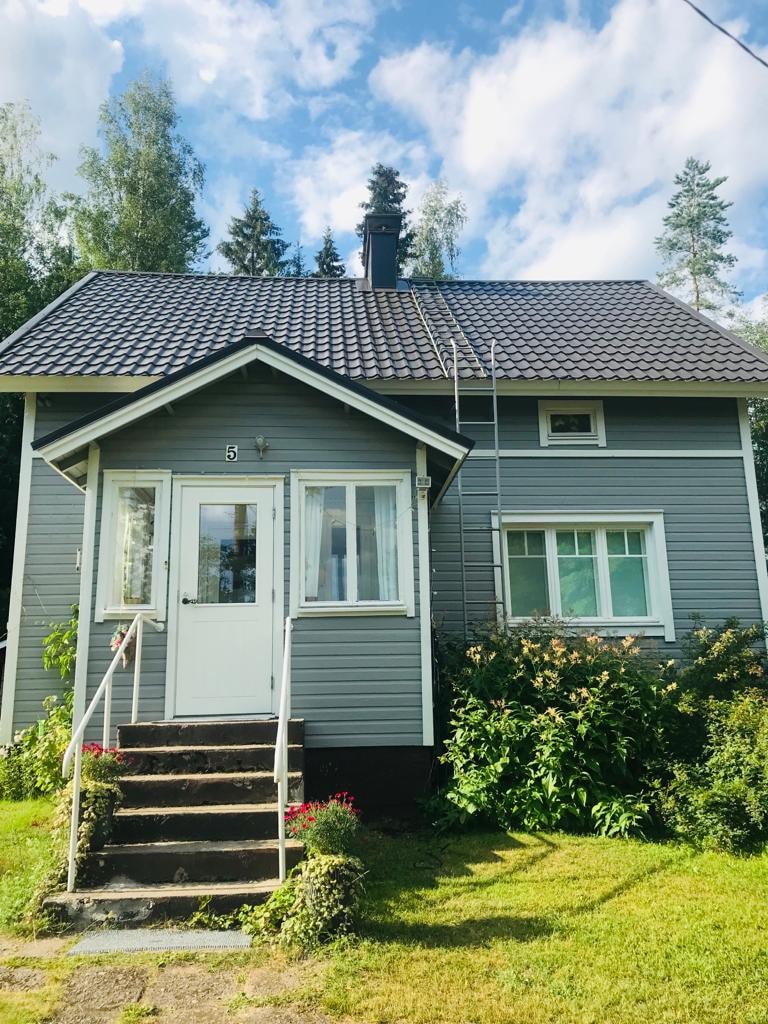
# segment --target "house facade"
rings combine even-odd
[[[638,635],[663,658],[675,657],[696,615],[713,624],[734,615],[746,624],[766,619],[768,590],[746,401],[768,391],[768,362],[763,355],[646,282],[402,282],[395,279],[396,217],[371,217],[366,228],[366,277],[361,280],[272,279],[92,273],[5,342],[0,351],[0,387],[26,393],[21,477],[0,741],[39,718],[42,700],[58,683],[41,665],[41,641],[51,623],[80,608],[74,715],[81,716],[109,664],[112,633],[142,611],[159,629],[144,632],[138,714],[140,722],[226,721],[274,716],[278,707],[285,616],[293,622],[292,715],[304,720],[307,788],[319,792],[366,777],[371,787],[413,790],[427,777],[434,739],[432,642],[435,629],[461,638],[485,623],[551,614],[606,635]],[[133,674],[116,674],[111,715],[118,723],[132,720]]]

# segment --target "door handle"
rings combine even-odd
[[[198,602],[197,598],[191,598],[186,596],[182,598],[181,603],[184,605],[197,604]]]

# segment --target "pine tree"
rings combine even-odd
[[[89,188],[84,198],[72,197],[76,240],[85,264],[95,268],[143,271],[186,272],[205,255],[204,249],[209,230],[196,214],[195,204],[204,184],[204,168],[177,130],[179,119],[170,82],[146,77],[131,84],[123,95],[104,104],[99,115],[103,148],[84,148],[80,173]]]
[[[388,214],[401,214],[402,222],[397,251],[397,274],[402,276],[405,265],[412,256],[414,232],[409,223],[410,210],[406,210],[407,186],[401,178],[397,169],[378,163],[372,168],[368,183],[369,197],[359,205],[365,213]],[[362,241],[364,234],[364,222],[360,222],[356,228],[358,236]]]
[[[666,268],[657,275],[660,286],[677,291],[697,310],[716,312],[727,302],[736,298],[739,293],[722,275],[735,265],[736,257],[724,250],[732,235],[725,212],[732,204],[723,200],[717,192],[727,177],[709,178],[711,164],[691,157],[686,160],[684,170],[673,179],[677,189],[668,204],[669,212],[663,219],[664,231],[654,242]]]
[[[346,268],[336,247],[330,227],[327,227],[324,233],[321,248],[316,254],[316,270],[311,276],[321,278],[343,278],[346,274]]]
[[[456,266],[459,254],[458,237],[467,221],[466,207],[460,195],[450,200],[447,185],[442,179],[437,179],[426,192],[419,211],[419,217],[415,231],[413,249],[413,262],[410,268],[411,276],[430,278],[436,280],[453,280],[456,275]]]
[[[292,255],[288,259],[286,267],[286,275],[292,277],[303,278],[311,276],[303,253],[303,247],[301,243],[297,242],[294,246]]]
[[[258,277],[284,276],[289,262],[285,257],[289,244],[282,238],[282,234],[264,207],[262,197],[258,189],[253,189],[242,216],[232,218],[229,227],[229,239],[222,241],[216,249],[230,264],[233,273]]]

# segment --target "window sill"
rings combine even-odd
[[[298,617],[321,617],[370,616],[406,616],[411,617],[415,614],[403,604],[363,604],[351,605],[339,604],[301,605],[297,613]]]
[[[103,621],[126,620],[130,623],[135,617],[139,613],[146,615],[158,621],[165,621],[165,613],[154,608],[142,607],[135,608],[113,609],[104,609],[96,613],[95,620],[97,622]]]
[[[600,635],[613,636],[640,635],[648,637],[666,637],[673,640],[675,635],[658,619],[566,619],[562,620],[566,626],[579,630],[592,631]],[[530,623],[533,619],[529,618],[507,616],[507,621],[510,626],[518,626]]]

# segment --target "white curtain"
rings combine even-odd
[[[379,599],[383,601],[395,601],[398,597],[397,558],[397,535],[396,488],[389,486],[375,486],[374,491],[377,563],[379,586]]]
[[[307,487],[305,491],[304,510],[304,554],[305,596],[306,600],[318,600],[321,551],[321,545],[325,488],[317,487]]]

